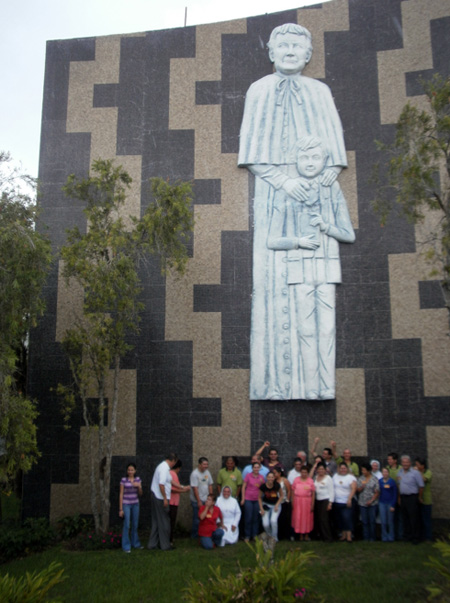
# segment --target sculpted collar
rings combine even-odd
[[[276,93],[277,97],[276,104],[281,105],[288,89],[297,101],[298,104],[302,104],[301,89],[301,74],[296,74],[288,76],[280,73],[276,72],[277,77],[278,76],[279,80],[276,85]]]

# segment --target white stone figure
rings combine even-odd
[[[341,228],[335,220],[348,216],[345,201],[335,179],[347,164],[341,123],[329,89],[325,84],[300,75],[312,54],[311,36],[308,30],[296,24],[285,24],[273,30],[268,45],[270,58],[274,62],[276,71],[252,84],[247,93],[240,138],[239,166],[248,168],[255,176],[250,392],[250,399],[333,399],[335,395],[335,324],[334,283],[341,282],[337,240],[353,241],[354,235],[350,222]],[[299,175],[296,156],[293,150],[298,141],[307,136],[314,136],[326,146],[327,161],[325,165],[323,148],[319,152],[322,165],[314,177],[307,175],[317,171],[311,167]],[[315,194],[319,196],[320,212],[310,218],[309,210],[294,212],[295,203],[306,208]],[[305,283],[292,273],[310,268],[315,272],[318,265],[323,274],[308,276]],[[297,242],[297,247],[285,247],[292,236]],[[333,272],[333,280],[328,281],[328,271]],[[332,227],[340,233],[331,234]],[[295,224],[296,216],[301,223]],[[319,254],[326,254],[319,260]]]
[[[355,236],[344,197],[337,180],[330,186],[322,185],[320,177],[324,170],[327,154],[319,138],[303,137],[296,145],[297,168],[300,177],[304,178],[309,186],[308,200],[298,201],[283,193],[275,194],[267,241],[267,247],[275,252],[273,256],[275,281],[274,306],[279,311],[273,323],[277,364],[288,370],[285,374],[300,382],[301,397],[309,400],[322,399],[333,399],[335,395],[335,352],[336,348],[335,327],[335,284],[341,282],[341,274],[338,242],[354,242]],[[285,341],[286,330],[290,331],[289,341]]]

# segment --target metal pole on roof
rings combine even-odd
[[[187,5],[185,8],[185,14],[184,27],[186,27],[187,21]]]

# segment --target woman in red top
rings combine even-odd
[[[223,526],[222,512],[215,504],[216,499],[214,495],[210,494],[207,498],[205,505],[202,505],[199,510],[199,517],[200,521],[198,531],[200,542],[203,548],[210,550],[220,545],[224,533]]]
[[[186,492],[190,492],[190,486],[184,486],[179,483],[179,474],[182,466],[182,462],[179,458],[170,471],[172,478],[171,495],[169,503],[170,531],[170,542],[173,547],[174,534],[178,509],[180,498],[180,493]]]

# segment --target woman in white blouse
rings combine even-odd
[[[325,463],[319,462],[316,467],[315,488],[316,488],[315,509],[314,508],[315,517],[314,524],[321,539],[327,542],[333,541],[330,523],[330,514],[334,500],[334,491],[333,480],[327,473]]]
[[[340,540],[352,543],[353,521],[353,509],[352,505],[354,496],[356,492],[357,483],[354,475],[350,474],[346,462],[339,463],[338,473],[333,476],[334,495],[335,499],[333,505],[339,530],[341,534]]]

